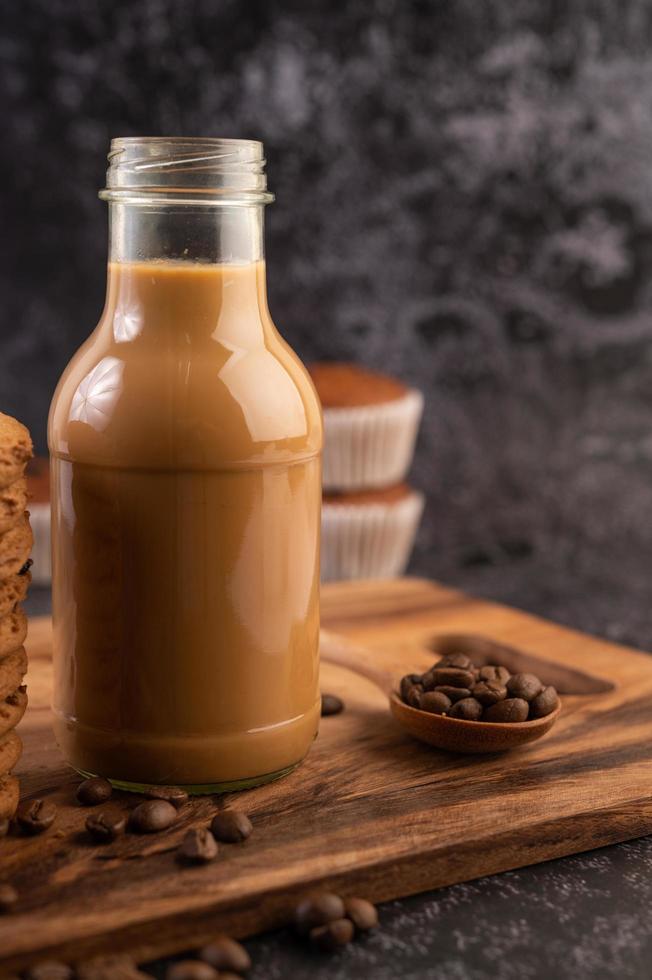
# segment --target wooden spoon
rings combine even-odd
[[[321,630],[320,651],[323,660],[346,668],[368,679],[388,696],[390,711],[399,724],[412,736],[437,748],[460,753],[486,753],[506,751],[537,739],[547,733],[554,724],[561,710],[561,704],[550,714],[542,718],[513,723],[477,722],[437,715],[414,708],[403,702],[397,690],[396,680],[389,672],[369,663],[369,651],[355,646],[334,634]]]

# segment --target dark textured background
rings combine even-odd
[[[103,301],[106,207],[97,200],[109,139],[116,134],[195,134],[261,137],[266,145],[276,203],[268,213],[270,302],[278,325],[303,357],[356,358],[399,375],[426,391],[428,402],[413,478],[428,493],[428,506],[412,568],[586,627],[595,626],[588,595],[600,594],[602,632],[652,646],[652,611],[644,565],[652,544],[652,289],[652,112],[651,9],[647,0],[442,0],[438,2],[298,2],[55,0],[3,0],[1,37],[3,252],[0,268],[0,405],[27,421],[44,449],[46,409],[57,377],[76,346],[93,327]]]
[[[276,204],[268,214],[269,298],[278,326],[303,357],[355,358],[399,375],[427,394],[427,411],[412,477],[429,501],[412,568],[611,637],[652,648],[652,608],[648,579],[652,540],[652,9],[647,0],[486,0],[302,2],[55,0],[0,0],[2,258],[0,262],[0,408],[26,420],[44,450],[46,409],[57,377],[74,349],[93,327],[102,304],[106,240],[104,206],[97,201],[109,140],[114,135],[174,134],[258,137],[265,141]],[[449,980],[648,977],[652,951],[651,839],[388,906],[378,936],[326,963],[304,956],[281,935],[254,941],[255,977],[430,978]]]

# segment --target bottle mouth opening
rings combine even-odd
[[[203,205],[268,204],[275,198],[267,189],[263,143],[253,140],[196,137],[121,137],[112,140],[109,153],[106,186],[98,195],[104,200],[131,203],[178,203]]]

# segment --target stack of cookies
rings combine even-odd
[[[367,370],[355,364],[325,362],[312,365],[309,369],[323,407],[324,423],[322,538],[322,580],[390,577],[402,574],[408,562],[423,509],[423,495],[404,482],[413,458],[416,437],[423,410],[423,395],[393,378]]]
[[[26,595],[31,579],[29,558],[32,546],[32,533],[26,508],[28,498],[25,474],[25,468],[32,455],[32,443],[28,430],[15,419],[0,413],[0,823],[12,817],[17,807],[19,794],[18,779],[11,774],[21,755],[22,743],[14,729],[26,710],[27,698],[22,681],[27,669],[27,659],[24,646],[27,630],[26,616],[20,604]]]

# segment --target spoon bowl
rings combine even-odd
[[[430,713],[407,705],[393,690],[388,697],[391,713],[401,726],[412,736],[434,747],[448,751],[469,754],[503,752],[536,740],[546,734],[554,724],[561,711],[561,704],[547,716],[522,722],[507,723],[471,721]]]
[[[509,723],[472,721],[434,714],[410,706],[403,702],[396,690],[397,677],[389,672],[380,668],[370,660],[369,651],[354,645],[335,634],[322,630],[320,641],[321,656],[323,660],[346,668],[368,679],[387,695],[389,702],[389,709],[394,718],[411,736],[434,747],[448,751],[469,754],[503,752],[539,739],[552,728],[561,711],[561,703],[547,716],[522,722]]]

